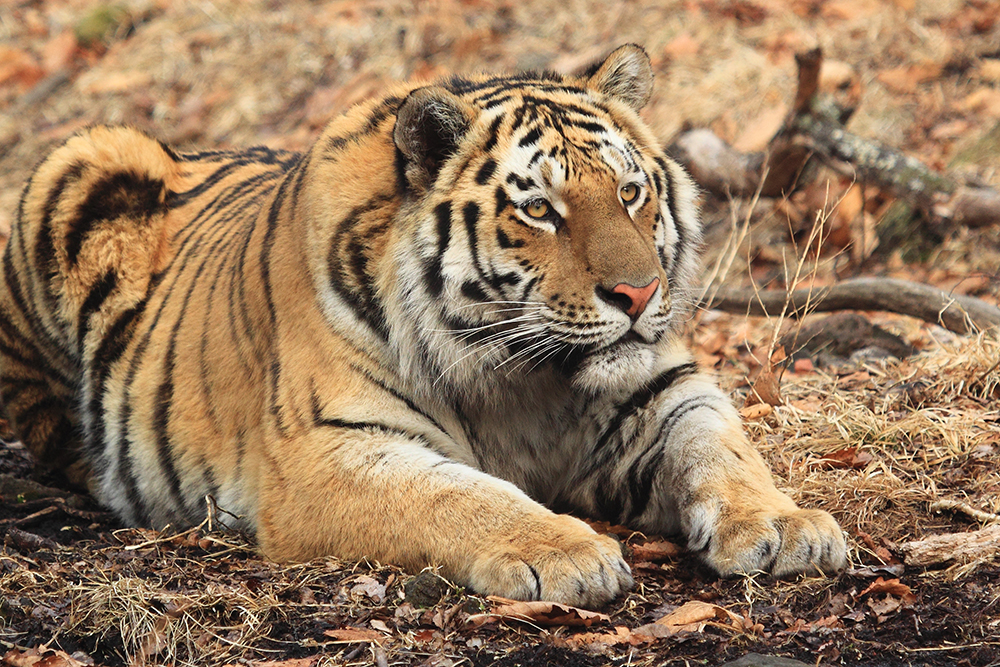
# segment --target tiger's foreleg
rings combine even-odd
[[[846,565],[846,548],[841,528],[826,511],[799,509],[789,497],[778,490],[762,458],[745,437],[739,415],[712,379],[687,366],[661,391],[623,405],[598,442],[591,463],[578,482],[574,504],[601,517],[655,533],[682,533],[689,548],[722,575],[766,570],[779,576],[801,571],[834,571]]]
[[[597,534],[580,520],[549,511],[509,483],[439,455],[416,439],[385,428],[348,426],[316,428],[297,443],[283,442],[267,455],[271,468],[262,477],[257,530],[265,555],[281,560],[299,560],[329,554],[348,559],[372,558],[418,570],[429,565],[442,567],[443,574],[482,593],[527,600],[542,599],[587,606],[600,605],[632,586],[632,579],[617,541]],[[281,450],[310,454],[295,457],[281,456]]]

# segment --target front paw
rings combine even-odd
[[[470,584],[477,592],[522,600],[544,600],[584,607],[599,607],[633,586],[631,571],[623,559],[620,544],[610,537],[597,534],[583,522],[565,515],[553,515],[515,535],[504,535],[483,546],[470,572]]]
[[[707,544],[703,550],[703,559],[722,576],[759,571],[764,571],[780,577],[801,572],[812,573],[822,572],[832,573],[846,567],[846,546],[842,530],[832,516],[825,511],[800,509],[789,503],[790,507],[767,509],[742,509],[719,512]]]

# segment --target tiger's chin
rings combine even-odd
[[[636,341],[626,341],[593,352],[582,359],[572,376],[572,383],[577,389],[590,393],[630,393],[647,382],[652,376],[657,357],[656,347]]]

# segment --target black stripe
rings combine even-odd
[[[514,173],[510,173],[506,179],[506,183],[513,183],[520,191],[527,191],[536,185],[533,179],[529,176],[522,178],[518,175]]]
[[[536,127],[531,130],[523,137],[519,140],[518,145],[520,147],[525,147],[537,143],[541,136],[541,129]]]
[[[660,394],[668,389],[676,382],[697,372],[697,365],[692,362],[669,369],[662,373],[642,388],[633,393],[628,400],[619,405],[617,413],[598,439],[590,454],[590,464],[578,479],[585,479],[604,466],[626,449],[624,442],[617,448],[610,447],[615,435],[620,435],[621,428],[625,420],[635,415],[640,409],[644,409]]]
[[[499,137],[499,128],[505,117],[501,114],[496,117],[491,123],[487,131],[488,133],[488,138],[482,149],[484,153],[489,153],[497,144]]]
[[[486,302],[491,301],[489,297],[481,287],[474,281],[465,281],[461,286],[461,292],[463,296],[477,302]]]
[[[145,174],[123,171],[103,177],[89,188],[86,200],[78,207],[74,220],[68,223],[69,231],[64,239],[69,264],[75,267],[85,238],[99,221],[112,220],[125,216],[138,221],[145,221],[162,209],[165,196],[165,183],[160,179],[155,179]]]
[[[77,328],[77,343],[82,357],[84,340],[88,328],[90,316],[94,313],[98,312],[105,301],[117,287],[117,273],[113,270],[108,270],[102,276],[91,288],[78,313]]]
[[[442,258],[450,243],[451,225],[451,201],[445,201],[435,207],[434,212],[436,221],[437,246],[433,256],[425,267],[424,278],[431,296],[438,297],[442,294],[444,283],[444,277],[442,273]]]
[[[73,163],[59,178],[49,192],[44,205],[37,233],[35,239],[34,258],[44,283],[44,293],[49,312],[55,312],[57,299],[53,282],[57,269],[52,233],[52,220],[66,189],[70,184],[79,181],[84,171],[88,165],[81,161]],[[28,260],[26,254],[23,259]]]
[[[43,377],[13,377],[6,375],[0,378],[0,394],[3,404],[9,408],[17,403],[17,400],[24,391],[31,388],[41,388],[42,391],[47,393],[50,391],[48,381]],[[7,357],[6,353],[4,350],[4,356]]]
[[[502,186],[498,186],[495,192],[496,209],[495,216],[499,217],[501,213],[505,210],[510,201],[507,197],[505,192]]]
[[[525,242],[520,239],[512,239],[506,234],[502,228],[497,227],[497,238],[498,246],[502,249],[513,249],[520,248],[525,246]]]
[[[367,242],[353,238],[347,244],[347,250],[351,252],[349,259],[351,267],[345,267],[341,259],[340,250],[346,237],[353,234],[361,216],[394,201],[396,194],[375,195],[366,202],[356,207],[339,223],[327,253],[327,266],[331,285],[342,297],[362,321],[367,323],[372,330],[384,339],[388,340],[388,329],[382,305],[365,274]],[[346,268],[352,268],[356,271],[361,271],[359,284],[361,289],[354,289],[345,283]]]
[[[417,413],[427,420],[439,431],[447,437],[451,437],[445,429],[438,421],[418,407],[411,399],[377,378],[367,370],[356,365],[352,364],[351,366],[354,371],[360,373],[371,382],[397,399],[405,404],[410,409]]]
[[[475,182],[479,185],[485,185],[493,175],[497,167],[497,162],[491,158],[485,161],[478,171],[475,177]]]
[[[334,136],[327,140],[324,159],[336,159],[336,154],[350,143],[355,141],[374,132],[383,121],[395,115],[403,101],[401,97],[391,96],[384,99],[374,108],[362,127],[341,136]]]
[[[694,410],[705,407],[715,409],[704,397],[693,397],[678,404],[665,418],[656,436],[642,453],[634,459],[627,475],[631,509],[628,517],[622,517],[622,521],[627,523],[636,519],[645,512],[651,499],[651,490],[657,474],[660,471],[665,453],[665,445],[664,438],[669,438],[669,434],[681,419]],[[644,462],[648,455],[649,460]]]

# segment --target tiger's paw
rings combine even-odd
[[[512,536],[503,536],[484,548],[470,572],[470,584],[477,592],[522,600],[545,600],[576,606],[593,608],[601,606],[633,586],[630,568],[624,561],[620,544],[610,537],[597,534],[583,522],[565,515],[554,515],[535,530]]]
[[[708,542],[702,551],[703,559],[722,576],[759,571],[769,572],[778,577],[799,573],[833,573],[844,568],[847,562],[845,541],[841,528],[830,514],[824,511],[799,509],[789,502],[789,508],[758,510],[739,510],[720,513]]]

